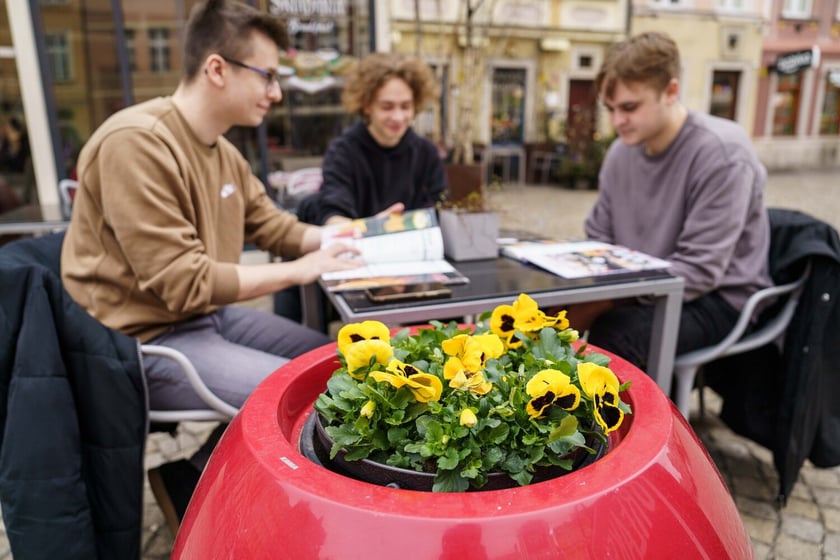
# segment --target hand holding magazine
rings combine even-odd
[[[321,248],[340,241],[357,249],[366,266],[350,270],[325,273],[321,275],[322,285],[330,291],[355,290],[383,286],[406,285],[434,282],[445,284],[467,283],[468,279],[444,259],[443,239],[434,209],[428,208],[401,213],[355,220],[323,227]]]

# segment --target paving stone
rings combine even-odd
[[[824,554],[840,558],[840,533],[830,533],[826,535],[823,545],[823,550]]]
[[[807,542],[796,538],[786,534],[781,534],[776,542],[775,551],[775,556],[776,560],[794,560],[819,559],[821,556],[821,545]]]
[[[763,519],[777,522],[779,518],[778,512],[772,503],[762,500],[757,500],[750,498],[740,496],[736,494],[734,497],[737,507],[742,516],[747,515],[751,515]]]
[[[822,511],[824,523],[827,531],[834,532],[840,532],[840,509],[834,508],[823,508]]]
[[[831,507],[840,509],[840,487],[836,487],[834,488],[825,488],[821,489],[817,492],[815,492],[814,497],[819,505],[823,507]]]
[[[829,469],[822,469],[814,467],[802,468],[801,475],[802,479],[811,487],[831,488],[836,488],[840,487],[840,469],[835,468]]]
[[[765,519],[755,516],[742,514],[742,521],[752,541],[762,543],[769,546],[775,541],[777,534],[777,521]]]
[[[800,516],[809,519],[819,521],[820,517],[820,510],[812,500],[806,500],[796,497],[789,499],[781,513],[783,516],[788,514]]]
[[[774,560],[772,555],[773,549],[768,544],[757,541],[753,539],[752,541],[753,547],[754,556],[754,560]]]
[[[783,533],[811,543],[818,544],[822,542],[824,535],[824,529],[821,522],[795,515],[783,514],[782,516],[781,529]]]
[[[775,488],[770,487],[765,480],[752,476],[734,475],[733,480],[734,491],[739,495],[760,500],[772,501],[775,498],[776,492]]]
[[[159,451],[164,458],[170,459],[180,451],[180,448],[177,441],[173,438],[169,437],[168,438],[162,439],[158,441],[158,447]]]

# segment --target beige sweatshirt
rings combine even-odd
[[[239,289],[235,266],[246,242],[281,256],[297,256],[306,225],[299,223],[294,215],[276,209],[240,152],[223,137],[213,147],[201,144],[169,98],[157,98],[120,111],[108,119],[92,136],[82,150],[78,164],[79,190],[74,200],[73,216],[62,249],[62,278],[69,295],[104,324],[145,342],[161,333],[174,323],[203,314],[235,301]]]

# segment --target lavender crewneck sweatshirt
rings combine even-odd
[[[756,155],[749,138],[738,124],[728,120],[690,111],[681,130],[668,148],[655,156],[645,156],[644,146],[627,146],[618,139],[610,148],[599,176],[599,196],[585,223],[586,234],[590,238],[623,245],[671,261],[673,274],[685,278],[685,300],[690,301],[716,289],[726,301],[739,311],[751,293],[772,284],[768,274],[769,226],[763,200],[766,172]]]

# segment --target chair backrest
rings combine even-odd
[[[59,181],[59,189],[61,200],[62,213],[67,216],[71,216],[73,203],[78,187],[78,181],[71,179],[63,179]]]
[[[300,169],[290,173],[287,179],[286,186],[286,192],[288,196],[299,199],[318,191],[323,181],[323,177],[321,168],[313,167]]]

